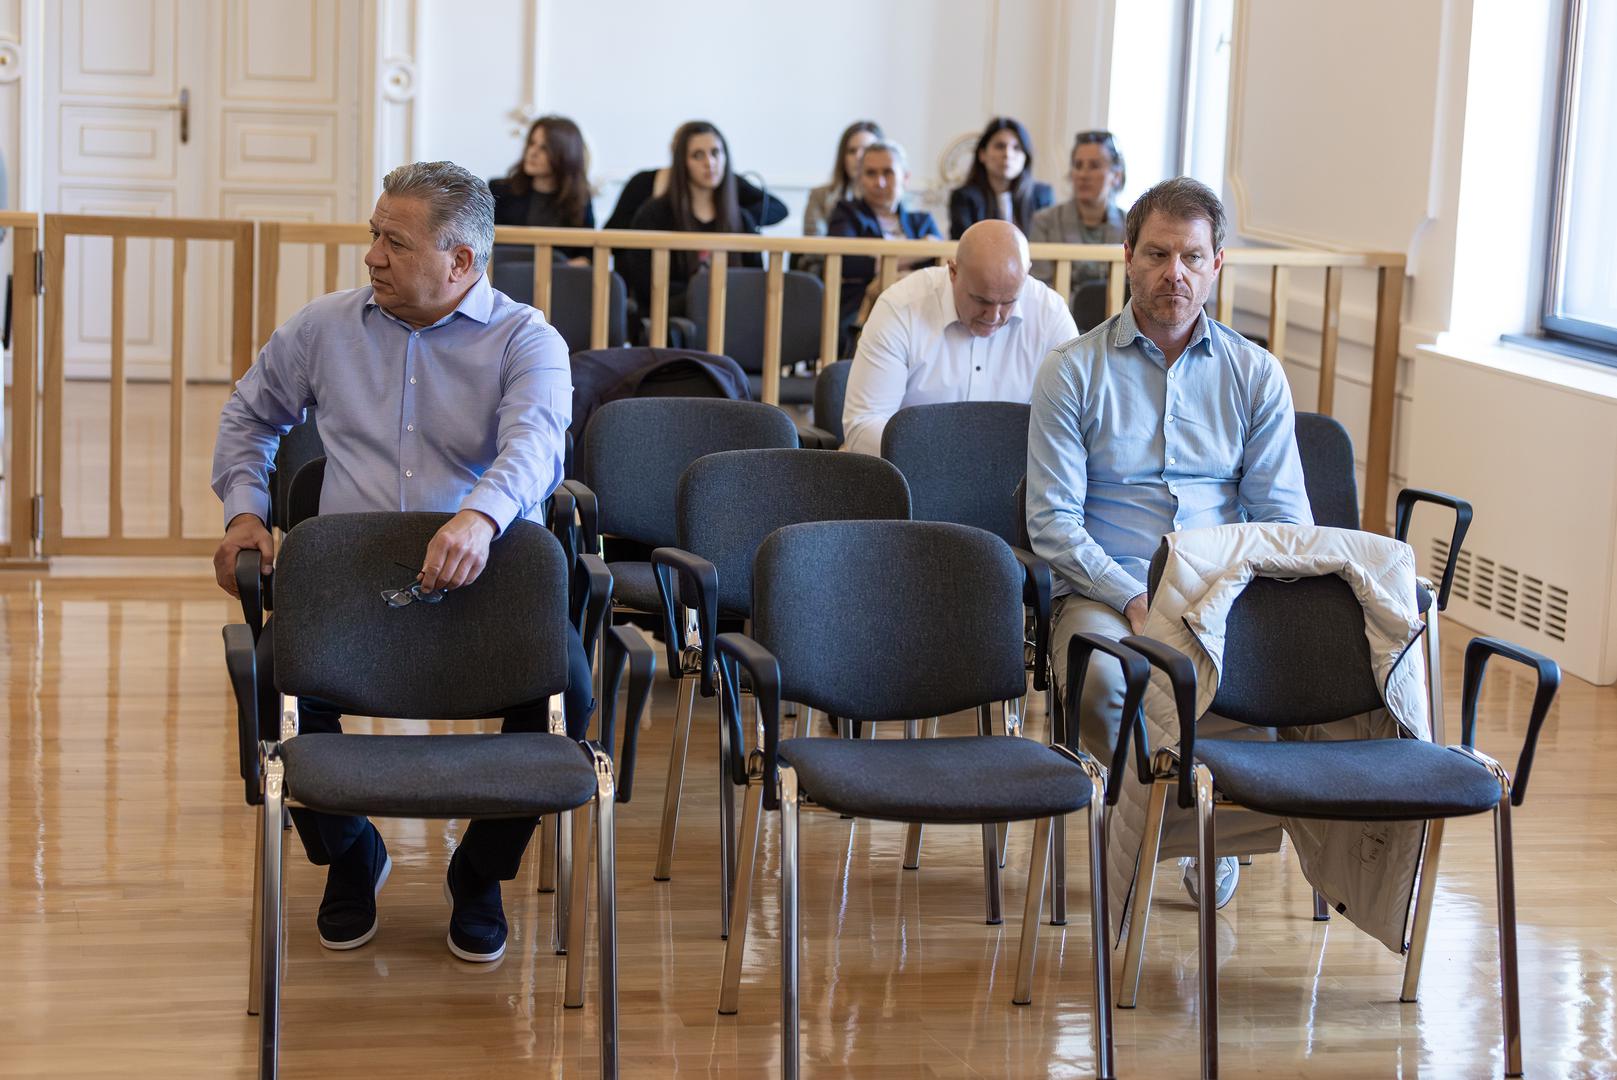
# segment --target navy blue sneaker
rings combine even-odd
[[[341,858],[330,865],[325,889],[317,916],[317,929],[321,946],[333,950],[349,950],[362,946],[374,937],[378,927],[376,898],[391,872],[391,861],[378,831],[367,823],[367,831],[358,838]]]
[[[505,950],[507,935],[507,922],[503,912],[499,879],[487,880],[477,877],[466,867],[458,849],[450,861],[445,882],[445,898],[453,906],[447,939],[449,950],[458,958],[473,963],[487,963],[501,959]]]

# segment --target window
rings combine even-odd
[[[1617,30],[1617,0],[1568,0],[1560,102],[1559,155],[1554,187],[1543,325],[1547,334],[1617,350],[1617,200],[1611,196],[1617,185],[1617,64],[1613,64]]]

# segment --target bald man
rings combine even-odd
[[[886,423],[897,410],[910,405],[965,401],[1029,402],[1037,373],[1046,355],[1079,335],[1071,314],[1061,296],[1031,276],[1027,239],[1009,221],[985,220],[970,227],[959,240],[955,257],[945,266],[915,271],[880,295],[863,329],[849,376],[843,416],[844,449],[878,456]]]

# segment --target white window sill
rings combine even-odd
[[[1487,368],[1511,376],[1607,400],[1617,400],[1617,368],[1512,343],[1463,337],[1452,333],[1442,333],[1433,344],[1420,346],[1419,353],[1432,353],[1454,360]]]

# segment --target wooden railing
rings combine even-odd
[[[768,257],[761,399],[779,403],[786,256],[808,254],[824,257],[824,291],[818,355],[822,364],[837,360],[843,259],[864,256],[877,258],[882,289],[897,280],[901,260],[953,257],[955,242],[746,235],[497,227],[496,243],[533,248],[533,304],[548,311],[555,248],[586,248],[592,251],[591,348],[607,347],[610,258],[613,249],[651,251],[650,345],[667,344],[671,253],[701,250],[711,252],[707,321],[707,350],[723,353],[729,256],[756,252]],[[1349,270],[1375,271],[1378,281],[1362,520],[1366,529],[1386,529],[1399,337],[1405,257],[1395,253],[1352,253],[1266,248],[1226,249],[1215,305],[1218,320],[1232,324],[1236,309],[1235,273],[1242,268],[1269,269],[1268,348],[1275,356],[1285,357],[1291,271],[1307,269],[1324,270],[1318,412],[1333,413],[1343,278]],[[261,223],[260,228],[258,341],[268,340],[280,299],[275,288],[283,244],[323,246],[326,289],[335,288],[341,246],[370,243],[367,225]],[[1122,248],[1117,245],[1032,244],[1032,259],[1055,261],[1054,289],[1065,297],[1070,291],[1074,262],[1109,262],[1108,314],[1122,310],[1125,280]]]
[[[0,226],[9,231],[12,245],[11,295],[12,317],[12,384],[10,389],[9,452],[5,461],[7,540],[0,548],[0,558],[13,561],[29,560],[33,555],[34,496],[38,491],[36,445],[38,401],[37,386],[37,324],[35,307],[37,259],[40,248],[40,220],[34,213],[0,212]]]

